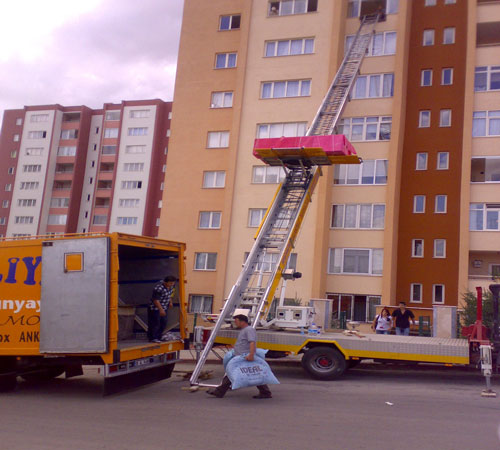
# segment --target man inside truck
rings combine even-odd
[[[153,290],[150,306],[148,310],[148,338],[150,342],[159,343],[162,341],[162,335],[167,323],[168,313],[168,309],[173,307],[173,303],[172,302],[175,291],[175,283],[178,279],[173,276],[166,276],[164,279],[156,284]]]

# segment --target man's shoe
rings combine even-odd
[[[256,399],[268,399],[272,398],[272,395],[267,395],[257,394],[259,395],[254,395],[253,398]]]
[[[211,395],[217,398],[221,398],[225,395],[220,393],[215,389],[211,389],[207,391],[208,396],[209,395]]]
[[[157,339],[153,339],[152,341],[151,339],[151,342],[156,343],[161,343],[161,340]]]

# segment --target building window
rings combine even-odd
[[[211,108],[228,108],[233,106],[233,92],[229,91],[227,92],[213,92],[211,98]]]
[[[280,1],[270,1],[269,3],[268,16],[278,16],[298,14],[308,13],[317,11],[318,0],[282,0]]]
[[[432,84],[432,77],[433,73],[432,69],[426,69],[421,71],[421,86],[431,86]]]
[[[413,213],[425,213],[425,202],[426,198],[425,195],[416,195],[415,194],[414,199]]]
[[[138,217],[117,217],[116,225],[137,225],[138,219]]]
[[[229,145],[229,131],[214,131],[212,132],[208,132],[207,143],[207,148],[227,148]]]
[[[260,166],[254,166],[252,173],[252,183],[261,184],[276,184],[281,182],[285,177],[285,172],[282,167]]]
[[[439,126],[442,127],[450,127],[451,125],[451,117],[452,113],[451,109],[444,109],[440,110],[440,122]]]
[[[387,170],[388,160],[365,160],[360,164],[338,164],[334,166],[334,184],[360,185],[387,184]]]
[[[308,54],[312,54],[314,50],[314,38],[304,38],[300,39],[295,39],[275,41],[267,41],[265,44],[265,57],[284,56],[295,55]]]
[[[437,170],[447,170],[449,167],[449,152],[438,152],[437,157]]]
[[[279,261],[279,253],[267,253],[260,256],[255,267],[254,272],[260,272],[260,271],[269,273],[274,271]],[[297,253],[291,253],[288,261],[286,267],[288,269],[296,269],[297,265]],[[244,264],[247,260],[250,252],[245,252],[244,257]]]
[[[422,239],[412,239],[412,257],[417,258],[423,258],[424,256],[424,240]]]
[[[375,98],[388,97],[393,97],[394,77],[393,73],[388,74],[379,74],[358,76],[353,89],[353,99]]]
[[[66,225],[67,221],[67,216],[66,214],[62,215],[54,215],[52,214],[48,216],[47,224],[50,225]]]
[[[43,154],[43,148],[26,148],[25,153],[28,156],[42,156]]]
[[[337,228],[364,229],[383,229],[385,225],[385,204],[347,204],[345,205],[333,205],[332,209],[331,228]]]
[[[304,136],[306,132],[307,122],[291,122],[289,123],[279,123],[257,124],[257,138],[273,138],[285,136],[286,137],[291,137]]]
[[[496,90],[500,90],[500,66],[498,65],[496,66],[486,66],[476,67],[475,72],[475,76],[474,89],[476,92],[485,91]]]
[[[41,172],[41,167],[43,167],[39,164],[34,164],[36,165],[23,165],[23,172],[35,173],[36,172]]]
[[[49,120],[49,114],[32,114],[30,117],[30,121],[31,123],[46,122]]]
[[[15,168],[13,167],[9,167],[8,169],[8,173],[9,175],[13,175],[14,173]]]
[[[10,156],[11,158],[15,159],[17,156],[17,151],[13,150],[15,151],[11,151]]]
[[[118,138],[119,130],[119,128],[105,128],[104,133],[104,138]]]
[[[62,146],[58,148],[57,156],[75,156],[76,154],[76,146]]]
[[[447,195],[436,195],[435,200],[435,213],[446,213],[447,211]]]
[[[220,17],[219,26],[219,30],[223,31],[225,30],[229,30],[240,29],[241,15],[237,14],[239,15],[228,15],[222,16]]]
[[[456,2],[456,0],[444,0],[444,4],[446,5],[447,4],[455,4]]]
[[[142,181],[122,181],[121,184],[121,189],[141,189],[142,187]]]
[[[274,98],[295,97],[306,96],[310,96],[311,80],[289,80],[285,81],[263,82],[261,86],[261,99]]]
[[[443,44],[454,44],[455,42],[455,28],[453,27],[447,27],[449,28],[444,28],[443,35]]]
[[[77,139],[78,137],[78,130],[74,129],[69,129],[65,130],[62,130],[60,136],[61,139]]]
[[[130,198],[126,198],[124,199],[119,199],[119,207],[130,208],[134,208],[138,207],[140,203],[140,199]]]
[[[445,285],[441,284],[433,284],[433,303],[443,304],[445,300]]]
[[[188,313],[194,314],[203,313],[208,314],[212,313],[213,299],[213,295],[190,295],[189,298]]]
[[[9,206],[9,200],[3,200],[2,203],[2,208],[8,208]]]
[[[473,137],[492,136],[500,136],[500,109],[495,111],[479,111],[473,112],[473,124],[472,135]]]
[[[225,188],[225,171],[204,171],[203,174],[203,188]]]
[[[125,149],[125,153],[130,154],[142,154],[146,152],[146,146],[144,145],[127,145]]]
[[[6,184],[5,187],[5,191],[11,191],[12,189],[12,184],[8,183],[10,184]]]
[[[146,110],[130,110],[129,117],[132,118],[146,118],[150,117],[150,110],[148,109],[144,109]]]
[[[0,225],[5,225],[6,223],[6,217],[0,217]]]
[[[259,227],[266,213],[267,209],[263,208],[251,208],[250,210],[249,208],[248,219],[248,227],[254,228]]]
[[[32,207],[36,206],[36,199],[18,199],[17,205],[20,207]],[[68,204],[69,203],[69,199],[64,199],[67,200],[68,200]],[[51,206],[52,208],[52,203]]]
[[[430,111],[426,110],[424,111],[420,111],[419,114],[419,127],[422,128],[426,127],[430,127],[431,113]]]
[[[46,138],[47,134],[47,132],[45,131],[30,131],[28,134],[28,139],[42,139]],[[17,142],[19,139],[19,135],[17,135],[18,137]],[[14,140],[16,140],[15,138]]]
[[[411,284],[410,297],[410,301],[416,303],[422,303],[422,284],[418,283],[413,283]]]
[[[114,155],[116,154],[117,146],[115,145],[103,145],[101,149],[101,153],[104,155]]]
[[[21,118],[16,118],[15,124],[18,126],[22,125],[22,123],[23,119]]]
[[[453,68],[444,68],[443,70],[442,68],[441,84],[444,85],[452,85],[453,83]]]
[[[214,271],[216,268],[217,253],[210,253],[203,252],[199,253],[195,253],[195,261],[194,270]]]
[[[13,137],[13,141],[15,142],[19,142],[20,138],[20,135],[18,134],[14,134]],[[33,137],[28,137],[31,138]],[[31,135],[31,132],[30,133]]]
[[[417,153],[416,158],[416,170],[427,170],[428,153],[424,152],[420,153]]]
[[[396,32],[388,31],[386,32],[378,33],[373,36],[369,46],[367,52],[366,56],[375,56],[390,55],[394,55],[396,51]],[[355,38],[355,35],[346,36],[345,48],[345,52],[349,51],[351,45]]]
[[[430,46],[434,45],[434,41],[435,31],[434,29],[427,29],[429,30],[424,30],[423,35],[423,46]]]
[[[392,122],[392,117],[388,116],[374,116],[372,117],[358,117],[341,119],[337,128],[339,134],[343,134],[351,141],[365,141],[390,140],[391,136]]]
[[[144,163],[124,163],[124,171],[127,172],[142,172],[144,169]]]
[[[444,239],[435,239],[434,242],[434,258],[445,258],[446,256],[446,240]]]
[[[348,0],[348,9],[347,16],[348,18],[359,17],[361,14],[361,10],[362,0]],[[399,0],[385,0],[385,14],[396,14],[398,11]]]
[[[33,224],[34,220],[34,217],[32,216],[15,216],[15,223],[18,224]]]
[[[107,111],[105,115],[105,120],[110,121],[116,121],[120,120],[120,117],[121,113],[119,110],[116,110],[112,111]]]
[[[56,197],[51,199],[50,206],[52,208],[67,208],[69,205],[69,198],[61,197]]]
[[[39,182],[21,182],[20,185],[20,189],[23,190],[34,190],[39,188]]]
[[[220,53],[216,55],[215,68],[217,69],[221,69],[232,68],[236,67],[237,59],[237,53]]]
[[[207,211],[202,211],[199,215],[199,223],[198,225],[200,229],[220,229],[221,225],[221,212]]]
[[[106,225],[107,223],[107,215],[94,215],[93,218],[93,222],[91,222],[95,225]]]
[[[500,204],[496,203],[489,204],[477,203],[470,203],[470,231],[499,231],[500,217]]]
[[[148,133],[148,128],[146,127],[130,127],[132,128],[128,128],[128,136],[146,136]]]
[[[329,248],[329,257],[328,274],[349,274],[372,275],[381,275],[383,266],[383,249],[340,248]]]

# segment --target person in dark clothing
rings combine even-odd
[[[246,354],[245,360],[253,362],[256,350],[256,339],[257,337],[255,329],[249,326],[247,316],[240,314],[233,317],[236,327],[241,330],[234,346],[234,352],[235,356]],[[222,398],[231,387],[231,382],[225,374],[221,384],[217,388],[207,391],[207,394],[220,398]],[[253,396],[254,399],[265,399],[272,398],[272,393],[267,385],[260,385],[256,387],[260,390],[258,395]]]
[[[166,276],[164,280],[157,283],[154,287],[150,305],[148,309],[148,338],[150,342],[160,343],[163,332],[167,324],[168,313],[168,309],[173,306],[172,300],[175,292],[175,283],[178,279],[173,276]]]
[[[412,311],[407,309],[405,302],[399,302],[399,309],[394,310],[391,316],[395,319],[394,323],[396,331],[396,335],[400,335],[409,336],[411,324],[412,324],[415,317]]]

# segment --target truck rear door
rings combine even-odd
[[[106,353],[108,349],[109,274],[109,237],[101,237],[44,241],[42,251],[42,283],[40,309],[40,353]]]

